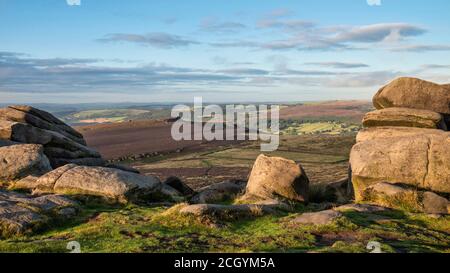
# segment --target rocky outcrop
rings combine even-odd
[[[57,168],[66,164],[74,163],[82,165],[101,166],[105,164],[99,153],[87,147],[82,135],[49,113],[27,106],[10,106],[7,108],[0,109],[0,139],[16,142],[30,144],[40,144],[44,146],[44,152],[50,161],[53,168]]]
[[[251,172],[244,196],[240,199],[242,201],[269,200],[286,200],[300,202],[308,202],[309,186],[309,180],[305,172],[301,166],[293,161],[278,157],[268,157],[264,155],[260,155],[255,162]]]
[[[403,137],[381,138],[357,143],[353,148],[350,155],[351,177],[357,202],[361,200],[361,194],[367,187],[380,182],[399,183],[413,186],[422,189],[445,193],[450,193],[450,153],[447,151],[450,146],[450,135],[445,134],[441,135],[435,134],[423,134],[419,135]]]
[[[438,129],[447,130],[447,128],[443,115],[432,111],[427,110],[423,110],[404,108],[398,108],[388,108],[375,111],[366,114],[363,120],[364,127],[394,126],[407,127],[414,127],[423,128]]]
[[[97,196],[114,202],[125,203],[133,202],[138,203],[146,203],[161,201],[176,201],[184,199],[174,189],[160,182],[156,177],[145,176],[112,168],[80,166],[74,164],[70,164],[59,168],[33,181],[19,181],[12,186],[16,189],[23,189],[32,190],[34,194],[56,193],[59,194],[83,196]]]
[[[38,229],[42,228],[50,224],[57,219],[67,219],[75,216],[78,210],[78,204],[75,202],[65,197],[56,195],[49,195],[38,197],[31,197],[26,195],[10,192],[0,191],[0,237],[8,237],[26,234]]]
[[[447,85],[441,85],[415,78],[409,78],[405,77],[397,79],[380,89],[373,99],[374,106],[378,109],[381,109],[395,107],[400,107],[429,110],[439,113],[446,114],[450,114],[450,90]]]
[[[430,213],[444,213],[447,200],[441,195],[448,196],[450,192],[450,154],[447,149],[450,145],[450,132],[445,132],[448,128],[444,121],[450,113],[450,89],[446,86],[436,84],[412,78],[400,78],[382,88],[374,97],[374,106],[380,110],[369,113],[365,116],[363,123],[365,127],[357,136],[357,143],[353,148],[350,155],[350,163],[351,167],[350,178],[354,189],[356,201],[367,201],[384,206]]]
[[[23,145],[13,145],[0,147],[0,182],[6,183],[8,184],[13,181],[18,180],[30,175],[38,176],[46,173],[52,170],[50,163],[44,153],[44,149],[41,145],[29,144],[25,144]]]

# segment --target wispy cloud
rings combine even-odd
[[[233,33],[244,29],[247,27],[243,24],[238,22],[228,21],[222,22],[217,19],[218,18],[212,17],[208,17],[203,20],[200,24],[200,29],[203,31],[222,34],[225,33]]]
[[[199,42],[192,40],[176,35],[160,32],[155,32],[142,35],[138,34],[131,34],[121,33],[109,34],[102,38],[97,41],[104,42],[125,42],[138,44],[144,46],[148,46],[157,48],[168,49],[180,47],[185,47],[194,44],[198,44]]]
[[[401,51],[408,52],[420,52],[439,51],[450,51],[450,45],[402,45],[404,46],[400,46],[392,48],[391,50],[395,52],[403,52]]]
[[[337,62],[308,62],[310,63],[305,63],[305,65],[312,66],[329,67],[339,69],[344,69],[361,68],[365,68],[369,67],[369,65],[362,63],[355,63]]]

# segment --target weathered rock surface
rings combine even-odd
[[[356,201],[362,200],[362,192],[369,186],[382,182],[405,184],[424,190],[443,193],[450,193],[450,154],[447,149],[450,147],[450,136],[447,134],[424,134],[404,137],[381,138],[357,143],[353,148],[350,155],[351,175],[351,179],[355,193]]]
[[[343,216],[341,212],[333,210],[323,210],[325,211],[306,213],[304,213],[298,216],[297,216],[290,221],[290,223],[294,224],[311,225],[327,225],[332,223],[339,218]]]
[[[374,111],[366,114],[363,120],[363,126],[366,127],[394,126],[407,127],[414,127],[423,128],[438,129],[447,130],[447,126],[444,119],[443,115],[432,111],[426,110],[403,108],[393,107],[395,108],[388,108]]]
[[[430,110],[439,113],[446,114],[450,114],[450,90],[447,85],[441,85],[414,78],[405,78],[407,77],[397,79],[380,89],[373,99],[374,106],[378,109],[381,109],[395,107],[404,107],[408,108]]]
[[[41,145],[29,144],[25,144],[21,145],[15,145],[0,147],[0,182],[7,183],[23,178],[30,175],[42,175],[52,170],[49,161],[43,152],[43,148]]]
[[[241,181],[226,181],[221,183],[211,185],[203,188],[198,191],[198,193],[191,198],[191,203],[201,204],[205,204],[218,203],[229,200],[234,199],[238,195],[242,193],[245,189],[246,183]]]
[[[33,113],[37,114],[37,109],[30,107],[29,106],[28,111],[25,107],[15,106],[11,106],[7,108],[0,109],[0,119],[29,124],[33,126],[38,128],[56,132],[69,138],[78,143],[82,145],[86,145],[82,135],[76,131],[71,127],[61,122],[56,118],[47,113],[47,119],[45,119],[43,111],[40,111],[41,115],[39,116],[31,114]]]
[[[399,209],[414,212],[422,212],[432,214],[445,214],[449,213],[447,208],[450,203],[447,199],[432,192],[418,190],[414,188],[398,184],[396,185],[383,182],[382,183],[378,183],[367,188],[363,193],[363,201],[372,203],[386,207],[395,209]]]
[[[21,194],[10,192],[0,191],[0,237],[7,237],[25,234],[50,224],[54,219],[66,219],[75,216],[77,212],[78,204],[75,202],[65,197],[56,195],[49,195],[38,197],[32,197]]]
[[[57,168],[66,164],[75,163],[82,165],[101,166],[105,164],[99,153],[87,147],[82,135],[75,130],[52,115],[46,112],[27,106],[11,106],[7,108],[0,109],[0,140],[31,144],[40,144],[44,146],[44,152],[50,161],[53,168]]]
[[[33,182],[29,184],[20,181],[13,186],[17,189],[23,188],[28,190],[32,189],[34,194],[53,193],[72,195],[79,195],[96,196],[121,203],[136,202],[148,202],[174,200],[182,199],[175,190],[166,185],[163,185],[156,177],[146,176],[120,170],[101,167],[78,166],[74,164],[66,165],[46,174]]]
[[[245,194],[242,198],[242,200],[262,200],[279,199],[303,202],[308,202],[309,184],[309,180],[305,172],[301,166],[293,161],[278,157],[268,157],[264,155],[260,155],[255,162],[247,185]]]
[[[357,142],[361,142],[373,140],[381,138],[409,137],[421,135],[433,135],[450,136],[450,133],[441,130],[435,129],[430,129],[407,127],[374,127],[370,128],[366,128],[361,130],[358,134],[356,138]]]

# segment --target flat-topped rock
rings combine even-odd
[[[393,126],[426,128],[447,130],[447,126],[444,119],[443,115],[440,114],[433,111],[407,108],[401,108],[395,107],[393,108],[388,108],[374,111],[366,114],[363,120],[363,126],[366,127]]]
[[[365,128],[360,131],[357,136],[356,139],[357,142],[361,142],[385,138],[408,137],[418,136],[423,135],[433,135],[450,136],[450,132],[446,132],[441,130],[435,129],[429,129],[409,127],[388,127],[382,126],[384,127],[379,127]]]
[[[183,199],[174,189],[162,184],[156,177],[150,176],[145,176],[130,172],[126,172],[121,170],[101,167],[97,167],[79,166],[74,164],[70,164],[59,168],[35,180],[31,179],[31,182],[24,181],[20,181],[14,185],[14,189],[21,189],[32,190],[34,194],[53,193],[70,195],[91,196],[97,196],[112,201],[122,203],[134,202],[137,203],[148,203],[158,201],[178,200]]]
[[[378,109],[381,109],[395,107],[403,107],[408,108],[430,110],[439,113],[446,114],[450,114],[450,90],[447,85],[441,85],[415,78],[402,77],[397,79],[380,89],[373,99],[374,106]]]

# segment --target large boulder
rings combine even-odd
[[[357,136],[356,139],[357,142],[361,142],[373,140],[383,138],[410,137],[421,135],[433,135],[450,136],[450,133],[441,130],[435,129],[429,129],[409,127],[374,127],[370,128],[365,128],[360,131]]]
[[[67,219],[75,216],[78,210],[78,204],[75,202],[65,197],[56,195],[49,195],[37,197],[32,197],[17,193],[2,191],[0,189],[0,237],[3,238],[26,234],[51,224],[52,221],[56,220]]]
[[[97,196],[112,201],[122,203],[134,202],[141,203],[170,200],[175,201],[183,199],[175,190],[167,185],[163,185],[156,177],[149,176],[145,176],[130,172],[126,172],[121,170],[101,167],[96,167],[80,166],[73,164],[69,164],[55,170],[37,179],[28,181],[19,181],[14,186],[15,189],[23,189],[32,190],[34,194],[55,193],[60,194],[84,196]]]
[[[382,138],[378,138],[357,143],[353,148],[350,155],[351,175],[351,179],[357,201],[361,201],[363,196],[363,191],[372,185],[382,182],[388,182],[392,184],[406,184],[414,187],[420,189],[443,193],[450,193],[450,154],[448,150],[450,146],[450,134],[443,133],[441,134],[419,134],[406,136]]]
[[[407,127],[413,127],[424,128],[437,129],[448,130],[443,116],[440,114],[432,111],[426,110],[403,108],[393,107],[395,108],[388,108],[375,111],[367,113],[363,119],[363,123],[364,127],[394,126]]]
[[[41,175],[53,170],[47,158],[44,153],[44,149],[41,145],[31,144],[24,144],[22,145],[15,145],[0,147],[0,182],[7,183],[23,178],[30,175]]]
[[[304,202],[308,202],[309,186],[309,180],[303,168],[298,164],[291,160],[278,157],[268,157],[264,155],[260,155],[255,162],[250,175],[245,194],[240,200],[264,200],[279,199],[291,201]]]
[[[402,77],[393,81],[379,90],[373,99],[374,106],[378,109],[381,109],[395,107],[402,107],[429,110],[439,113],[446,114],[450,114],[450,88],[446,85],[441,85],[425,81],[415,78]]]

